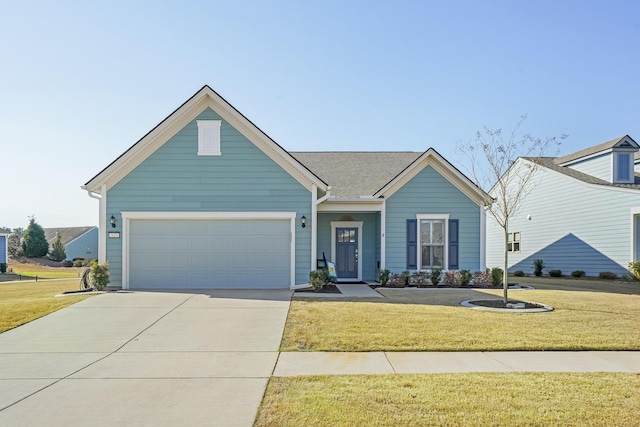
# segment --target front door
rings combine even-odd
[[[344,228],[336,228],[336,272],[339,279],[358,279],[358,228],[346,227]]]

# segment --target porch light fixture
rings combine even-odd
[[[112,227],[112,228],[116,228],[116,220],[114,216],[112,215],[110,218],[110,223]]]
[[[306,217],[303,215],[301,218],[301,227],[304,228],[306,227]]]

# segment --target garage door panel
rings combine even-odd
[[[129,223],[128,243],[129,249],[129,287],[133,289],[156,288],[257,288],[273,287],[288,288],[291,280],[291,242],[290,231],[291,223],[289,219],[262,219],[242,220],[222,219],[200,220],[180,220],[172,219],[154,220],[132,219]]]

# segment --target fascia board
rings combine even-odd
[[[364,202],[360,200],[350,199],[341,199],[339,200],[327,200],[318,205],[318,212],[347,212],[345,211],[354,212],[378,212],[382,211],[384,203],[384,199],[371,200]]]
[[[431,166],[442,175],[468,197],[479,205],[491,204],[493,200],[487,193],[480,189],[459,171],[452,166],[434,150],[430,148],[412,164],[391,181],[384,187],[374,194],[374,197],[381,197],[388,198],[413,178],[427,166]]]

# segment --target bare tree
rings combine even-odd
[[[504,303],[508,303],[508,252],[507,247],[508,239],[509,221],[517,212],[522,202],[532,189],[533,185],[532,179],[539,166],[545,151],[551,145],[557,146],[568,136],[564,134],[559,137],[535,138],[528,134],[521,134],[520,129],[527,116],[522,116],[512,131],[504,136],[501,129],[490,129],[485,127],[483,131],[478,131],[474,141],[465,143],[460,141],[457,146],[457,151],[465,155],[470,162],[468,166],[463,164],[471,178],[478,186],[488,192],[495,199],[492,204],[485,206],[486,213],[493,218],[502,229],[504,238],[503,253],[503,275]],[[519,158],[523,160],[516,163]]]

